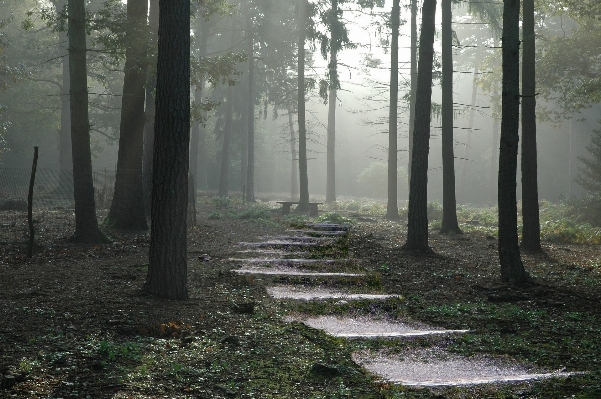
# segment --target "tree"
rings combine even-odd
[[[297,73],[298,117],[299,165],[299,182],[300,184],[299,211],[305,211],[308,205],[302,205],[309,202],[309,197],[307,163],[307,148],[305,104],[305,78],[304,74],[305,64],[305,48],[304,48],[306,36],[307,12],[307,0],[299,0],[298,5],[298,60]]]
[[[149,267],[144,289],[152,295],[168,299],[184,299],[188,298],[187,285],[187,215],[190,118],[190,0],[160,1],[156,99],[155,132],[151,213],[152,228],[149,255]]]
[[[397,117],[398,95],[398,41],[400,21],[400,0],[393,0],[393,4],[391,14],[392,35],[391,40],[391,62],[390,85],[389,124],[388,139],[389,137],[388,158],[388,191],[387,210],[384,218],[391,220],[399,220],[397,197],[397,171],[398,167],[397,134]]]
[[[254,40],[253,21],[251,13],[251,3],[250,1],[245,11],[246,13],[248,64],[248,99],[247,122],[247,149],[246,176],[242,176],[243,179],[246,178],[246,200],[250,202],[255,202],[254,178],[255,154],[254,148],[255,136],[254,128],[255,120],[255,94],[254,81],[255,69],[254,46]]]
[[[579,160],[582,162],[583,166],[579,168],[579,175],[575,178],[576,182],[597,198],[601,197],[601,129],[596,129],[590,143],[586,148],[588,156],[579,157]]]
[[[408,227],[407,240],[403,248],[408,250],[429,252],[431,250],[428,244],[427,195],[427,180],[429,145],[432,101],[431,97],[432,89],[432,73],[434,49],[433,49],[435,29],[436,0],[424,0],[422,11],[422,22],[420,38],[419,53],[415,120],[413,150],[408,211]]]
[[[148,0],[128,0],[127,7],[126,46],[123,89],[118,156],[116,178],[113,198],[107,222],[114,227],[124,229],[147,229],[144,202],[144,196],[142,170],[143,158],[143,138],[145,119],[144,107],[145,101],[145,86],[147,71],[147,54],[145,40],[147,35],[146,22],[148,7]]]
[[[228,196],[229,176],[230,156],[232,133],[233,112],[234,92],[233,86],[229,86],[227,89],[227,94],[225,102],[225,114],[224,116],[225,120],[222,131],[223,141],[222,140],[221,161],[218,196]]]
[[[516,193],[517,158],[519,139],[519,104],[520,100],[519,87],[519,30],[520,0],[505,0],[503,16],[502,61],[503,76],[502,81],[502,106],[501,137],[499,159],[498,198],[498,248],[501,267],[501,280],[512,285],[522,285],[528,281],[528,275],[525,271],[520,255],[518,243]]]
[[[408,167],[408,186],[410,183],[413,143],[413,133],[415,117],[415,103],[417,87],[417,7],[417,0],[411,0],[410,7],[411,18],[410,27],[411,31],[410,35],[411,47],[410,70],[411,78],[410,83],[411,87],[410,100],[409,132],[408,133],[409,138],[408,151],[409,156]]]
[[[85,9],[84,0],[68,0],[69,63],[70,79],[70,108],[74,190],[75,212],[75,231],[72,239],[77,242],[86,242],[90,243],[107,241],[105,237],[98,228],[94,195],[90,142],[90,127],[88,111],[88,95],[86,57],[86,42]]]
[[[453,127],[453,64],[452,47],[453,43],[452,39],[453,35],[452,24],[452,0],[442,0],[441,4],[442,6],[442,151],[443,173],[443,212],[441,233],[461,233],[457,219],[456,206],[455,177]]]
[[[523,226],[521,248],[530,251],[541,251],[540,234],[540,225],[538,195],[536,117],[536,87],[535,60],[536,56],[535,35],[535,23],[534,0],[523,0],[523,45],[522,80],[522,143],[521,162],[522,184],[522,204]]]

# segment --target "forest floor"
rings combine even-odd
[[[523,254],[524,264],[537,283],[521,290],[500,284],[496,237],[478,228],[459,235],[441,235],[432,227],[429,240],[434,254],[418,255],[401,250],[407,232],[404,223],[387,222],[376,217],[346,213],[353,223],[348,237],[306,256],[351,259],[340,271],[364,271],[368,276],[321,279],[302,277],[257,277],[236,275],[230,271],[240,265],[231,258],[250,257],[237,243],[259,241],[261,236],[285,235],[288,228],[302,226],[307,220],[299,216],[285,217],[264,208],[218,208],[208,200],[199,206],[197,226],[189,229],[188,283],[190,300],[166,301],[147,296],[140,290],[147,274],[149,232],[126,233],[103,227],[112,243],[87,247],[67,241],[73,229],[73,213],[65,210],[46,210],[36,213],[37,244],[31,260],[24,256],[27,226],[23,212],[0,211],[0,370],[4,387],[0,389],[0,398],[415,398],[600,398],[601,392],[601,246],[544,242],[543,254]],[[351,353],[375,351],[401,354],[408,349],[441,347],[448,352],[467,356],[487,355],[551,370],[586,372],[565,378],[507,384],[489,384],[458,387],[414,388],[388,383],[365,371],[351,359]],[[415,321],[451,329],[470,329],[469,333],[442,338],[343,340],[285,318],[293,314],[369,316],[391,321]],[[277,301],[266,294],[266,285],[295,284],[343,289],[351,287],[356,292],[400,294],[384,301]]]

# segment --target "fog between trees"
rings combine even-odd
[[[362,11],[354,2],[340,2],[350,41],[357,47],[339,50],[336,131],[336,195],[386,198],[386,177],[382,175],[387,157],[389,58],[389,29],[387,21],[392,3]],[[40,145],[39,168],[59,168],[58,133],[60,129],[61,35],[45,23],[55,10],[50,2],[5,0],[1,2],[3,90],[0,95],[3,146],[1,160],[3,167],[29,168],[31,146]],[[453,5],[454,55],[454,142],[457,197],[459,204],[489,205],[496,186],[490,179],[492,148],[493,114],[497,113],[491,82],[500,82],[500,49],[495,49],[489,21],[470,15],[465,1]],[[117,18],[120,2],[115,2],[102,13],[103,3],[99,0],[88,3],[88,11],[98,20],[88,39],[88,63],[93,169],[115,170],[116,162],[124,56],[118,48],[123,38],[100,23],[102,18]],[[598,125],[599,105],[583,100],[582,108],[563,111],[558,119],[551,112],[566,108],[553,100],[562,93],[538,98],[539,198],[554,201],[583,194],[582,188],[573,181],[592,133]],[[272,10],[274,15],[255,15],[257,68],[255,107],[255,188],[257,195],[273,193],[282,198],[289,195],[291,174],[290,132],[286,107],[279,103],[276,117],[270,93],[278,83],[261,75],[268,73],[261,46],[274,40],[270,33],[278,33],[273,27],[265,29],[270,18],[281,18],[280,10]],[[328,105],[319,97],[319,80],[326,79],[328,63],[320,54],[320,42],[315,38],[314,45],[307,41],[307,78],[316,84],[306,93],[309,191],[312,196],[326,196],[326,138]],[[599,22],[580,14],[576,5],[562,15],[552,6],[541,7],[537,4],[537,30],[541,64],[547,71],[566,67],[543,64],[558,60],[542,57],[547,45],[559,46],[562,40],[578,40],[585,25],[591,38],[599,33]],[[401,3],[401,34],[399,40],[399,89],[398,124],[399,200],[402,207],[408,195],[406,176],[408,157],[409,108],[406,96],[409,91],[409,2]],[[207,20],[197,15],[192,22],[193,56],[198,47],[201,25],[211,24],[207,55],[219,55],[230,49],[246,55],[243,4],[234,4],[229,16],[213,13]],[[204,161],[199,164],[206,166],[207,183],[198,185],[197,189],[215,191],[219,188],[223,118],[227,86],[219,82],[216,86],[207,82],[204,97],[221,105],[203,114],[205,121]],[[244,61],[235,64],[234,109],[228,189],[238,193],[244,184],[241,178],[247,107],[248,64]],[[437,11],[436,25],[432,128],[428,177],[428,200],[441,202],[442,198],[440,91],[440,15]],[[328,35],[320,14],[328,10],[328,3],[311,3],[314,8],[314,30]],[[538,78],[542,93],[558,90],[543,78]],[[475,107],[471,107],[475,66],[478,70]],[[296,7],[293,2],[282,7],[292,16]],[[239,40],[230,40],[232,21]],[[292,65],[288,66],[289,79],[297,76]],[[470,131],[470,112],[473,108],[473,127]],[[296,52],[292,42],[286,50]]]

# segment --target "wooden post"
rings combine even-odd
[[[34,237],[35,232],[34,230],[32,214],[33,192],[36,171],[37,167],[38,153],[38,148],[36,145],[34,148],[34,155],[32,168],[29,187],[28,198],[28,214],[29,234],[30,232],[27,251],[27,255],[30,259],[33,253]]]

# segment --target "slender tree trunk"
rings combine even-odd
[[[410,187],[413,144],[414,134],[415,112],[415,106],[417,86],[417,5],[417,0],[411,0],[411,34],[410,38],[411,42],[411,58],[410,62],[411,86],[410,103],[409,130],[408,134],[409,138],[408,153],[408,187]]]
[[[150,47],[148,58],[147,77],[145,99],[145,116],[143,158],[143,168],[145,191],[144,196],[146,207],[146,211],[150,212],[152,184],[153,156],[155,112],[155,98],[154,94],[156,89],[156,54],[155,54],[158,38],[159,10],[159,0],[149,0],[149,13],[148,17],[149,25],[149,37]]]
[[[225,116],[225,121],[223,131],[223,138],[221,154],[221,160],[220,175],[218,196],[227,196],[229,187],[229,171],[230,161],[231,139],[232,133],[233,111],[233,95],[234,93],[233,86],[228,86],[227,91]]]
[[[107,239],[99,230],[96,214],[93,181],[90,141],[90,127],[88,111],[88,97],[86,57],[85,9],[84,0],[68,0],[69,63],[70,77],[70,108],[73,169],[75,212],[75,232],[72,240],[79,242],[102,242]]]
[[[299,212],[308,210],[308,205],[303,205],[309,202],[308,174],[307,155],[306,123],[305,116],[305,78],[304,74],[305,62],[305,48],[304,48],[306,36],[307,10],[307,0],[299,0],[298,33],[298,79],[297,83],[298,97],[298,127],[299,149],[299,170],[300,196],[299,200],[302,204],[298,208]]]
[[[246,200],[249,202],[255,202],[255,197],[254,178],[255,170],[254,166],[255,162],[255,132],[254,128],[255,120],[255,110],[254,75],[255,71],[254,48],[254,39],[253,24],[250,7],[250,2],[247,11],[247,32],[248,36],[247,40],[248,50],[248,75],[249,83],[248,90],[247,141],[247,148],[246,183]]]
[[[120,135],[117,166],[117,172],[113,198],[107,222],[116,228],[129,229],[148,229],[145,214],[142,168],[143,164],[143,138],[145,118],[144,110],[145,96],[145,88],[147,65],[144,42],[146,35],[146,22],[148,7],[148,0],[128,0],[127,7],[126,52],[120,127]]]
[[[474,71],[472,86],[471,106],[470,107],[469,121],[465,146],[463,156],[463,160],[461,170],[461,175],[459,183],[459,188],[460,192],[464,193],[468,192],[467,186],[467,170],[468,161],[470,154],[472,136],[475,114],[475,105],[477,97],[477,76],[479,72],[479,65],[477,60]]]
[[[522,74],[522,88],[523,92],[522,105],[522,144],[521,161],[522,183],[522,203],[523,229],[521,246],[524,250],[533,251],[541,251],[540,234],[540,226],[538,196],[537,167],[536,116],[535,54],[536,50],[535,41],[534,0],[523,0],[523,51]]]
[[[168,299],[184,299],[188,297],[187,286],[187,223],[190,111],[190,0],[160,1],[160,32],[158,46],[154,156],[153,164],[152,223],[148,273],[145,285],[146,291],[153,295]]]
[[[452,5],[451,0],[441,0],[442,12],[442,151],[443,173],[443,215],[441,233],[461,233],[457,220],[456,205],[455,180],[454,150],[453,113],[453,67],[452,44]]]
[[[391,14],[392,36],[391,41],[391,63],[390,86],[389,123],[389,129],[388,136],[389,140],[388,157],[388,192],[387,211],[384,217],[389,220],[399,220],[397,199],[398,195],[398,184],[397,175],[398,171],[397,130],[398,83],[398,42],[400,19],[400,0],[393,0],[393,4]]]
[[[489,189],[489,204],[494,205],[497,200],[497,180],[498,172],[497,168],[498,164],[499,132],[499,121],[497,115],[493,114],[492,142],[490,164]],[[496,83],[493,88],[493,98],[496,99],[498,95],[498,89]],[[498,47],[498,39],[495,33],[494,42],[494,47]]]
[[[338,83],[337,68],[337,51],[338,41],[336,29],[332,28],[334,24],[331,20],[330,35],[330,48],[329,75],[328,121],[327,132],[327,161],[326,176],[327,180],[326,185],[326,203],[336,202],[336,184],[335,161],[336,116],[337,90]],[[332,18],[338,18],[338,0],[331,0],[331,8]]]
[[[199,148],[200,146],[204,147],[204,128],[201,128],[199,120],[194,120],[192,125],[190,149],[190,172],[193,177],[194,185],[195,189],[206,187],[206,168],[201,168],[200,174],[205,174],[201,177],[199,174],[199,156],[203,149]],[[207,21],[202,18],[198,56],[199,60],[206,56],[209,31],[209,25]],[[194,100],[195,104],[201,104],[204,87],[204,76],[199,76],[198,83],[194,95]],[[194,202],[196,199],[196,192],[194,192]],[[204,162],[201,158],[200,163]]]
[[[519,140],[519,104],[520,100],[519,87],[519,30],[520,0],[505,0],[503,17],[502,64],[503,72],[501,137],[499,163],[498,195],[499,229],[498,249],[501,266],[501,278],[503,282],[519,285],[524,283],[529,279],[521,260],[518,242],[516,194],[516,185],[517,159]]]
[[[429,145],[431,113],[432,74],[434,47],[436,0],[424,0],[422,11],[422,24],[420,37],[416,107],[412,169],[412,173],[409,198],[407,242],[403,245],[406,250],[430,252],[431,250],[428,244],[427,193],[427,180]]]
[[[288,113],[288,122],[290,134],[291,160],[291,200],[294,201],[298,200],[299,192],[298,175],[299,177],[298,166],[298,160],[296,148],[297,143],[292,114],[292,112],[289,108]]]
[[[59,32],[59,49],[62,60],[62,82],[60,91],[61,101],[61,125],[59,133],[59,194],[68,194],[72,199],[73,187],[72,179],[73,175],[72,169],[73,167],[72,153],[71,132],[70,99],[69,93],[70,89],[69,65],[68,48],[68,40],[67,32]]]

